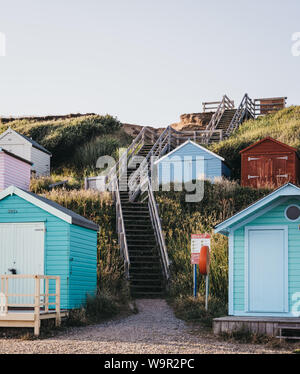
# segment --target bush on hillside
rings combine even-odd
[[[227,310],[226,303],[222,302],[221,300],[211,296],[208,299],[208,307],[206,311],[205,306],[205,298],[206,297],[202,296],[195,298],[192,296],[186,296],[181,295],[173,300],[172,303],[175,313],[177,317],[189,322],[200,322],[207,327],[212,327],[213,319],[227,315]]]
[[[79,147],[75,152],[73,159],[73,164],[75,169],[80,170],[86,170],[96,171],[96,163],[99,157],[108,155],[112,157],[120,146],[120,144],[118,140],[114,138],[110,137],[97,137],[96,139]]]
[[[51,176],[47,176],[35,178],[31,178],[30,183],[30,191],[37,194],[45,193],[46,192],[51,190],[50,186],[53,184],[67,180],[67,183],[63,185],[56,187],[56,189],[77,190],[81,188],[83,183],[83,180],[78,180],[78,178],[72,174],[68,173],[68,176],[64,175],[58,175],[52,174]]]
[[[50,151],[52,154],[52,158],[51,162],[54,167],[63,165],[72,164],[72,159],[77,148],[97,136],[108,134],[112,134],[120,130],[121,124],[117,119],[109,115],[102,116],[100,115],[88,115],[80,117],[74,118],[57,119],[49,121],[27,120],[25,119],[12,121],[6,124],[0,124],[0,132],[4,131],[9,127],[33,139]]]

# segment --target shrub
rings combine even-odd
[[[77,177],[70,175],[69,176],[63,175],[58,175],[52,174],[51,176],[35,178],[30,179],[30,190],[35,193],[37,194],[44,193],[50,190],[50,185],[55,183],[65,181],[63,180],[68,180],[67,183],[61,186],[57,186],[56,189],[60,189],[63,188],[69,190],[77,190],[81,188],[82,186],[81,187],[82,182],[77,179]]]
[[[86,316],[88,321],[95,322],[112,317],[119,313],[120,309],[115,299],[110,295],[104,291],[100,291],[98,295],[94,296],[95,297],[88,296],[86,303],[84,307],[86,312]]]
[[[112,156],[120,146],[120,144],[118,140],[111,137],[105,137],[98,137],[90,142],[85,144],[81,146],[75,151],[74,156],[72,161],[74,168],[78,170],[82,170],[86,168],[91,169],[92,171],[96,170],[96,165],[97,159],[101,156],[107,155]]]
[[[88,115],[74,118],[65,118],[45,121],[41,120],[31,119],[15,120],[8,123],[0,125],[0,132],[5,131],[9,126],[13,129],[29,137],[31,137],[46,148],[52,153],[52,165],[55,167],[72,163],[72,159],[74,155],[74,151],[80,146],[88,142],[95,137],[101,135],[112,134],[119,131],[121,127],[121,123],[115,118],[109,115],[102,116],[98,115]]]
[[[195,298],[191,296],[180,296],[175,298],[171,303],[174,309],[176,316],[186,321],[193,322],[201,322],[204,326],[208,327],[212,327],[213,319],[219,317],[223,316],[227,314],[227,305],[223,302],[218,299],[213,297],[209,297],[208,302],[208,310],[205,309],[205,298],[202,296]]]

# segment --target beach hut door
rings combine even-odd
[[[44,275],[44,243],[45,229],[43,221],[35,223],[0,223],[0,274],[13,274]],[[9,281],[9,293],[18,294],[30,294],[34,293],[34,279],[15,279]],[[14,296],[15,297],[9,297],[8,304],[33,304],[33,297]],[[43,291],[44,284],[41,280],[41,294]]]
[[[286,287],[286,264],[285,233],[285,229],[250,229],[248,232],[248,288],[247,292],[248,296],[248,312],[253,313],[281,313],[286,312],[286,296],[287,292]]]

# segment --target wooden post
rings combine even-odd
[[[8,277],[6,277],[5,280],[5,306],[4,311],[7,315],[8,311],[8,295],[7,297],[8,293]]]
[[[49,278],[46,278],[45,281],[45,312],[47,313],[49,310]]]
[[[193,295],[195,299],[197,296],[197,265],[195,265],[197,264],[193,265],[193,287],[194,285],[193,290]]]
[[[40,330],[40,280],[38,276],[36,274],[35,279],[35,298],[34,317],[34,334],[35,336],[39,336]]]
[[[208,309],[208,304],[209,288],[209,276],[207,273],[206,278],[206,288],[205,303],[205,308],[207,312]]]
[[[61,324],[60,304],[60,277],[57,277],[56,280],[56,326],[60,326]]]

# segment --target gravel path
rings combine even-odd
[[[0,353],[53,353],[57,354],[84,353],[128,354],[133,353],[141,354],[170,353],[176,354],[185,353],[191,354],[208,353],[277,353],[279,352],[260,345],[233,344],[219,340],[213,336],[176,318],[172,310],[164,300],[138,300],[137,305],[139,313],[120,319],[86,327],[73,328],[52,338],[40,340],[0,339]]]

